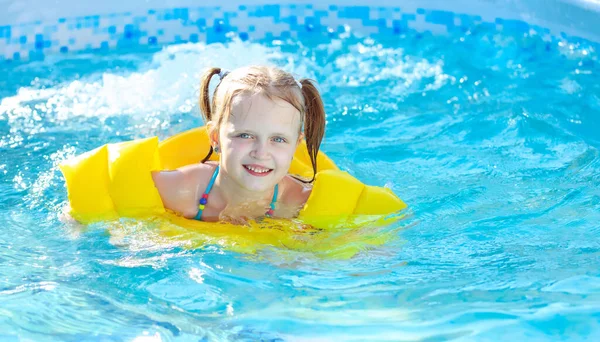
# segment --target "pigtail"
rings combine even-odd
[[[304,129],[307,148],[313,169],[313,179],[309,182],[314,182],[317,172],[317,159],[319,148],[325,132],[325,112],[323,102],[317,89],[309,79],[301,79],[300,82],[306,110],[305,115]]]
[[[200,91],[199,103],[204,120],[207,122],[212,120],[212,107],[210,103],[209,87],[212,76],[217,75],[221,72],[221,68],[212,67],[207,70],[201,77]]]
[[[209,88],[210,82],[213,76],[219,74],[222,70],[219,68],[213,67],[210,68],[202,75],[201,80],[200,89],[199,104],[205,123],[207,123],[212,120],[212,116],[214,108],[215,107],[211,106],[210,99]],[[208,154],[203,159],[200,163],[204,163],[209,160],[213,153],[213,149],[211,144]]]

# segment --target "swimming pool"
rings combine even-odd
[[[38,19],[33,0],[31,10],[5,20],[0,35],[0,99],[0,226],[0,340],[204,341],[411,340],[592,340],[600,335],[600,151],[600,90],[597,33],[586,16],[594,14],[592,2],[558,1],[554,12],[513,12],[494,1],[475,1],[472,8],[450,10],[440,2],[363,6],[348,0],[313,6],[305,0],[271,7],[255,0],[232,8],[199,7],[182,1],[170,9],[122,9],[116,1],[94,14],[93,8],[48,11]],[[128,221],[80,227],[60,223],[58,215],[67,198],[57,163],[105,143],[157,135],[162,139],[201,124],[196,101],[200,72],[209,65],[231,68],[252,63],[271,63],[318,82],[324,96],[329,124],[322,149],[343,169],[369,184],[389,187],[409,204],[408,218],[385,229],[395,237],[382,246],[366,248],[349,260],[325,259],[311,253],[275,248],[253,255],[235,254],[216,245],[188,248],[178,240],[161,237],[150,223]],[[580,14],[570,25],[547,22],[560,13]],[[211,29],[199,30],[202,20]]]

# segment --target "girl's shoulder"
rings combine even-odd
[[[159,171],[153,172],[152,176],[157,186],[175,186],[176,188],[179,186],[185,186],[189,188],[195,185],[207,184],[215,170],[217,165],[209,162],[210,163],[200,163],[187,165],[174,170]]]
[[[209,163],[199,163],[184,166],[175,170],[153,172],[152,177],[155,185],[161,197],[164,207],[188,217],[194,217],[197,211],[196,203],[208,184],[217,164]]]
[[[177,169],[186,179],[186,181],[194,183],[195,182],[206,183],[207,185],[217,166],[217,164],[213,162],[207,162],[205,163],[199,163],[187,165]]]
[[[312,184],[303,182],[291,175],[287,175],[282,181],[283,188],[281,194],[281,201],[287,205],[290,206],[302,208],[307,201],[312,191]]]

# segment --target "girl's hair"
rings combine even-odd
[[[325,129],[325,115],[324,106],[320,94],[312,82],[307,79],[296,80],[292,75],[278,68],[263,66],[251,66],[234,70],[226,75],[222,74],[222,69],[213,67],[207,70],[201,78],[200,94],[199,103],[205,122],[213,121],[218,128],[230,116],[233,100],[236,96],[260,94],[272,100],[278,98],[289,103],[301,113],[301,127],[304,127],[304,135],[306,140],[307,148],[313,169],[313,177],[310,182],[314,181],[317,170],[317,156]],[[210,80],[215,75],[219,75],[221,79],[214,92],[212,104],[209,95],[209,88]],[[203,163],[209,159],[213,152],[212,145],[207,155],[202,161]]]

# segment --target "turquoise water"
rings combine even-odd
[[[0,93],[0,226],[0,340],[113,341],[300,341],[499,340],[592,340],[600,335],[600,68],[597,45],[566,40],[546,41],[536,35],[499,33],[475,27],[470,31],[442,36],[410,33],[398,39],[368,39],[346,34],[329,44],[297,42],[172,45],[161,50],[51,57],[42,62],[1,66]],[[369,184],[390,187],[411,206],[406,219],[388,228],[396,236],[384,246],[366,249],[350,260],[324,260],[310,254],[272,248],[251,256],[233,253],[214,245],[190,250],[172,241],[157,242],[144,222],[110,223],[81,227],[60,222],[58,216],[67,198],[57,163],[105,143],[157,135],[163,138],[201,124],[196,100],[201,69],[212,65],[230,68],[255,63],[274,63],[300,76],[318,80],[329,118],[323,150],[342,168]]]

